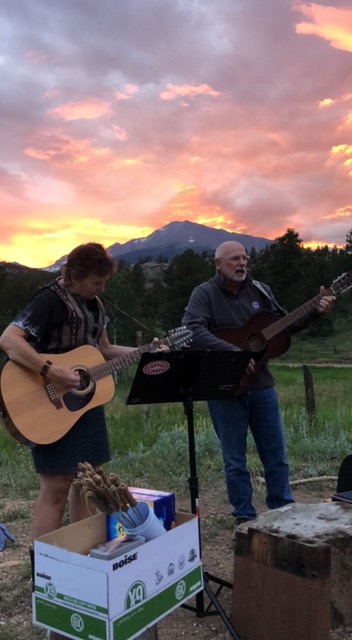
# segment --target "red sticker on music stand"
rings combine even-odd
[[[151,376],[160,375],[166,372],[170,367],[170,363],[164,360],[157,360],[152,362],[151,362],[146,365],[143,368],[143,373]]]

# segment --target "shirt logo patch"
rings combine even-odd
[[[258,301],[253,301],[252,304],[252,308],[258,310],[260,307],[260,305]]]

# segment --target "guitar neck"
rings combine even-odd
[[[137,349],[96,366],[89,369],[89,372],[92,380],[97,381],[114,373],[116,373],[138,362],[142,354],[151,350],[150,345],[146,345]]]
[[[261,332],[262,334],[267,341],[271,339],[280,333],[315,309],[321,297],[321,294],[319,294],[313,298],[287,314],[281,318],[265,328]],[[329,292],[324,291],[324,295],[329,295]]]
[[[167,336],[150,344],[144,345],[125,354],[99,364],[88,369],[87,371],[93,381],[97,381],[112,374],[120,371],[139,361],[142,354],[149,352],[155,352],[160,345],[165,345],[170,348],[173,347],[181,347],[186,345],[192,340],[192,332],[185,327],[181,327],[169,331]]]

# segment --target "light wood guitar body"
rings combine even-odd
[[[85,412],[93,408],[107,403],[113,398],[115,391],[115,382],[113,374],[137,362],[143,353],[152,350],[150,345],[144,346],[122,356],[106,361],[98,349],[92,346],[85,345],[63,354],[43,354],[43,359],[49,359],[57,366],[72,369],[80,373],[80,387],[69,391],[55,387],[50,381],[10,360],[4,366],[1,376],[1,393],[3,408],[3,421],[9,432],[20,442],[30,442],[38,444],[48,444],[56,441],[65,435]],[[170,331],[167,337],[158,342],[169,346],[184,346],[190,342],[192,333],[184,327]]]

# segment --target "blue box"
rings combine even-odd
[[[145,502],[148,503],[167,531],[175,527],[176,523],[176,517],[175,494],[171,492],[132,487],[128,488],[137,501]],[[120,515],[119,511],[107,516],[107,529],[108,541],[127,534],[119,521]]]

